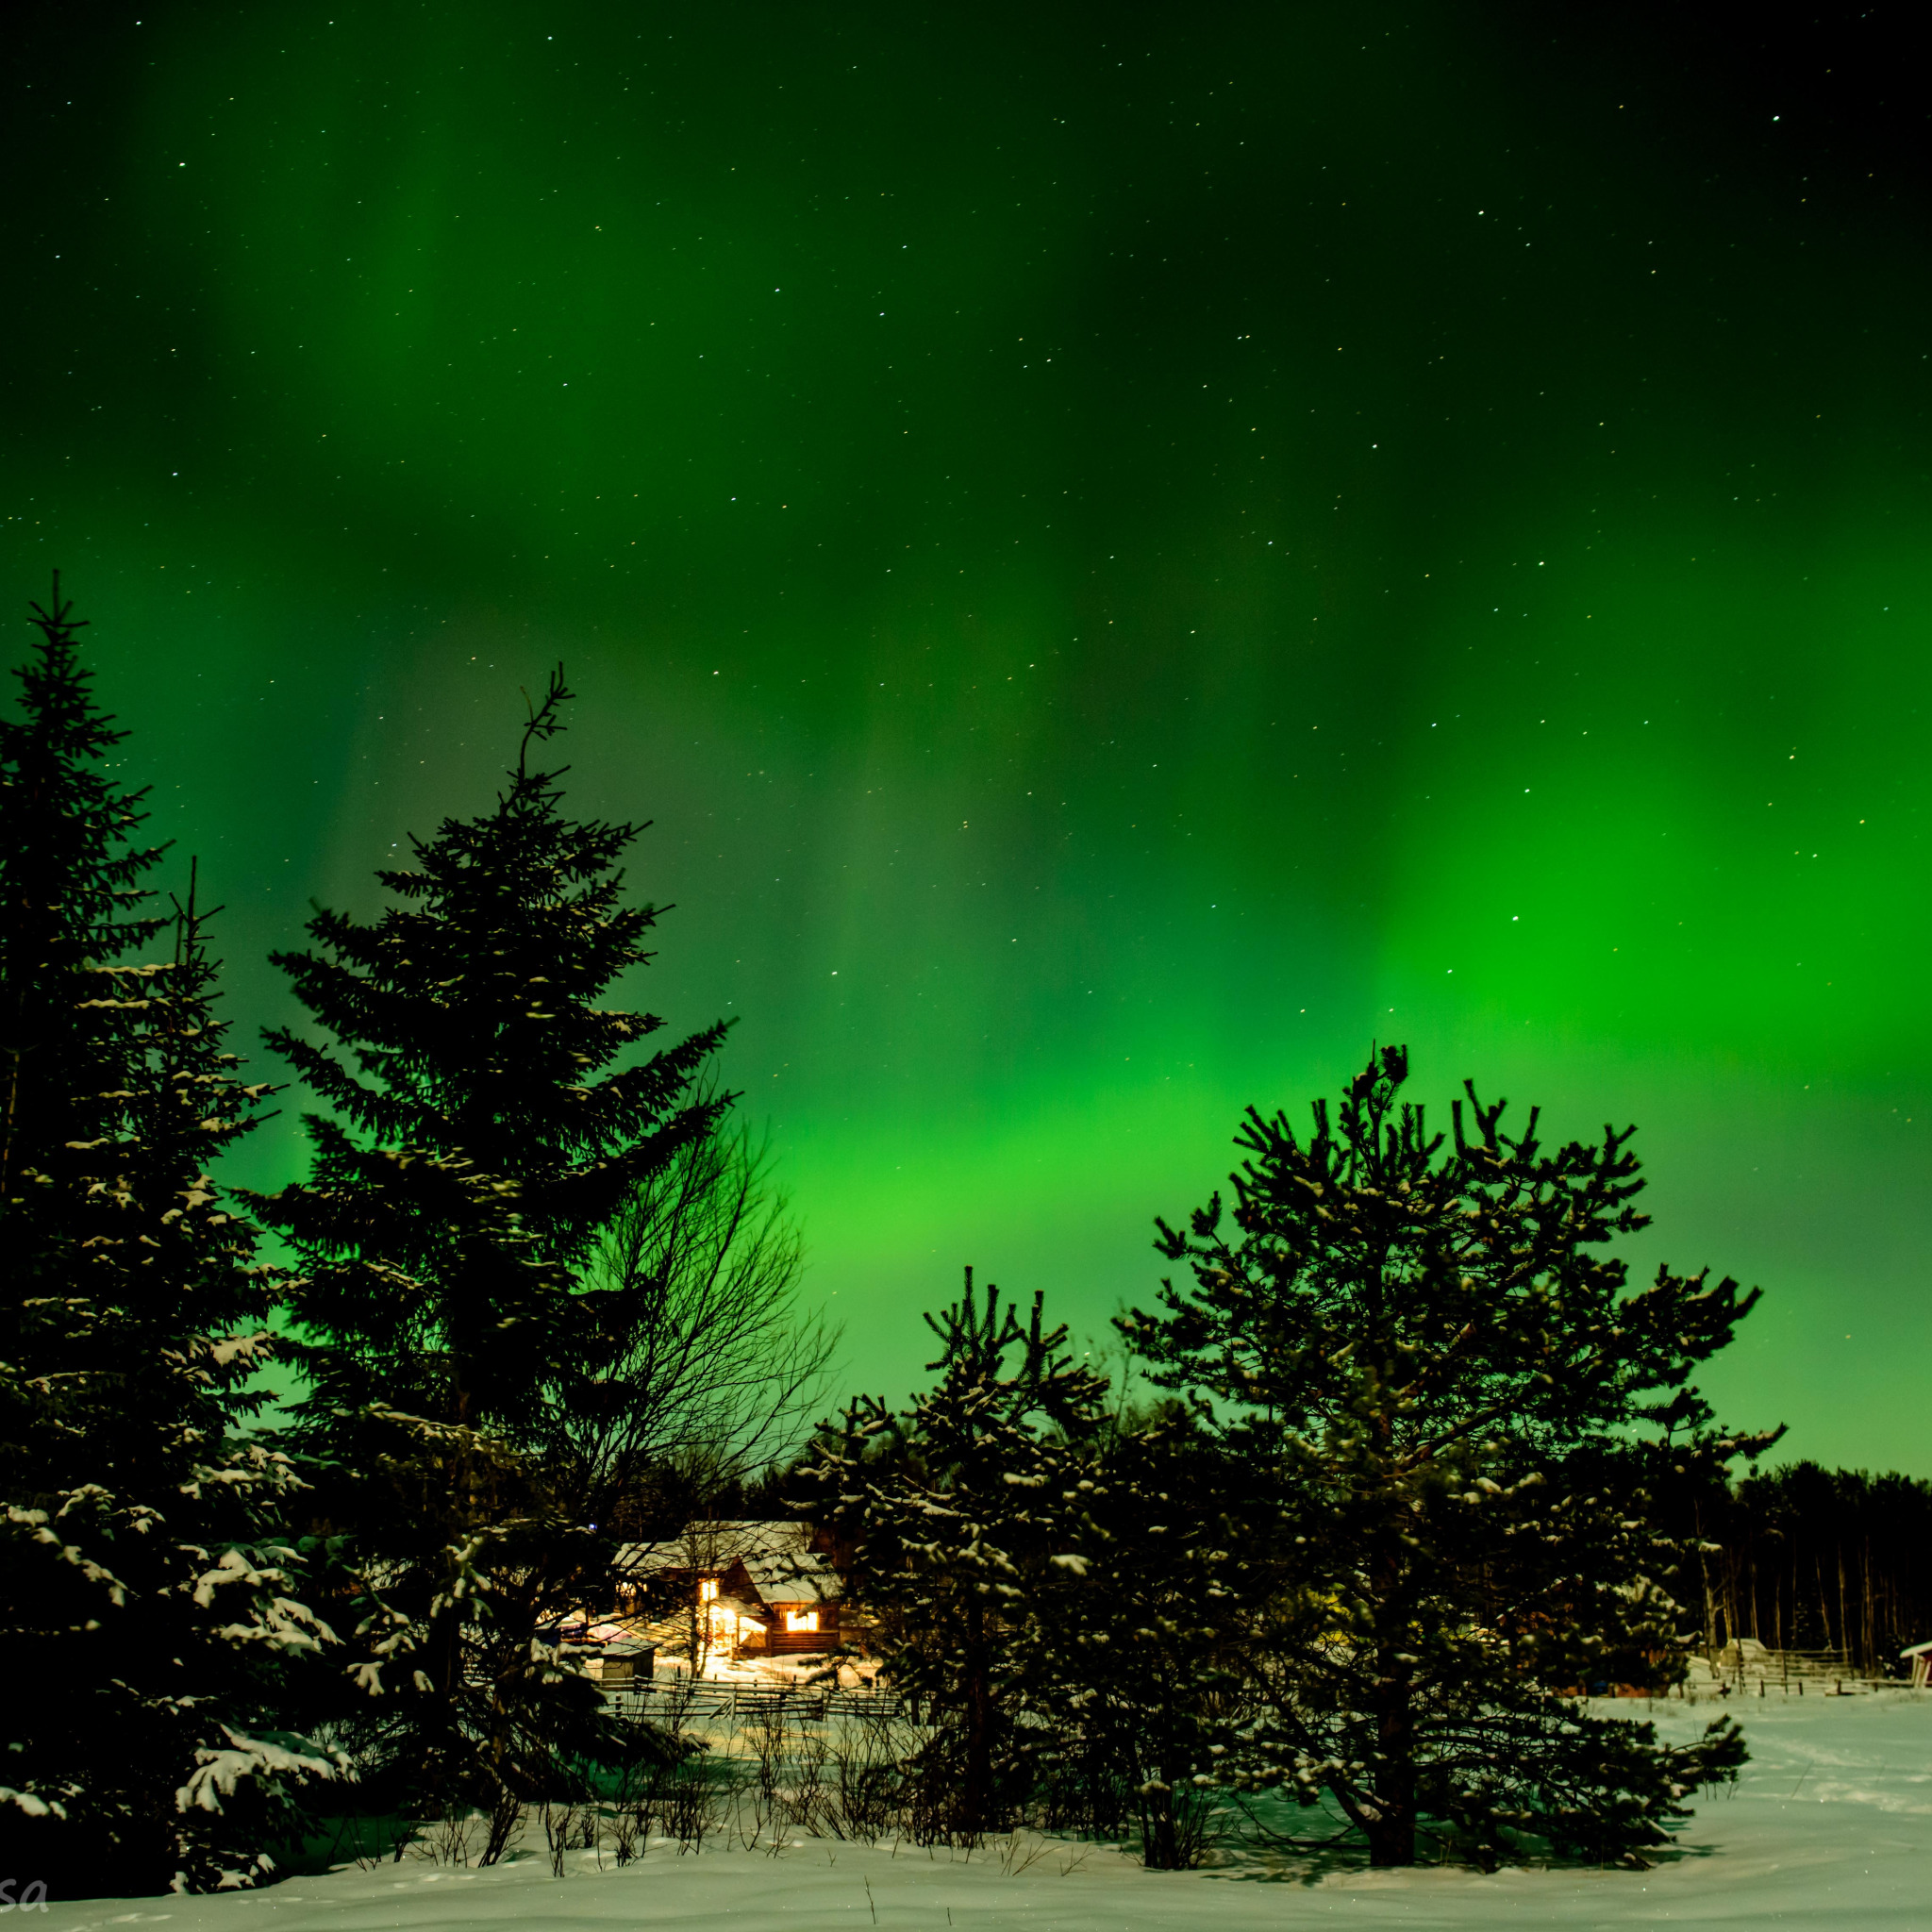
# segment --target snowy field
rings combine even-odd
[[[171,1932],[420,1932],[486,1924],[593,1931],[715,1924],[782,1932],[1214,1932],[1303,1924],[1412,1928],[1709,1926],[1809,1928],[1932,1928],[1932,1693],[1743,1700],[1738,1707],[1755,1755],[1734,1793],[1703,1804],[1674,1854],[1649,1872],[1514,1871],[1489,1877],[1451,1868],[1374,1874],[1358,1867],[1320,1872],[1238,1853],[1213,1870],[1153,1874],[1114,1852],[1030,1839],[968,1856],[794,1840],[779,1853],[717,1848],[680,1857],[675,1842],[653,1841],[647,1856],[621,1871],[580,1853],[558,1881],[541,1847],[487,1872],[454,1870],[411,1857],[370,1871],[351,1868],[248,1894],[53,1905],[34,1922],[55,1932],[166,1924]],[[1685,1736],[1707,1721],[1711,1707],[1656,1706],[1660,1731]]]

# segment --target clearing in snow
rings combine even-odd
[[[726,1923],[808,1932],[985,1932],[1034,1926],[1045,1932],[1259,1932],[1295,1924],[1407,1928],[1716,1926],[1870,1932],[1932,1926],[1932,1692],[1902,1690],[1859,1695],[1739,1700],[1753,1757],[1734,1790],[1703,1800],[1674,1852],[1648,1872],[1518,1868],[1489,1876],[1455,1867],[1371,1872],[1361,1863],[1324,1866],[1237,1849],[1202,1872],[1149,1873],[1117,1850],[1021,1834],[970,1854],[787,1837],[783,1850],[729,1848],[722,1833],[694,1855],[655,1838],[646,1856],[621,1870],[593,1852],[571,1852],[563,1879],[554,1877],[541,1834],[508,1863],[481,1872],[453,1868],[407,1852],[400,1862],[300,1877],[259,1891],[124,1901],[54,1902],[33,1920],[52,1932],[107,1932],[115,1926],[168,1924],[168,1932],[415,1932],[477,1925],[641,1928]],[[1665,1736],[1688,1737],[1709,1719],[1710,1703],[1657,1703],[1651,1711]]]

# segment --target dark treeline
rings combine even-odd
[[[1901,1474],[1827,1469],[1801,1460],[1675,1503],[1674,1526],[1707,1544],[1695,1575],[1703,1641],[1712,1652],[1743,1638],[1774,1650],[1836,1652],[1854,1672],[1881,1675],[1897,1673],[1901,1649],[1932,1637],[1932,1483]]]

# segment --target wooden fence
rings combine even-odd
[[[808,1689],[707,1682],[670,1676],[608,1689],[606,1698],[623,1715],[655,1719],[672,1718],[711,1721],[734,1718],[769,1719],[776,1714],[800,1723],[821,1723],[839,1718],[891,1718],[909,1713],[905,1701],[891,1691]]]

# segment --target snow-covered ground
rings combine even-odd
[[[1323,1871],[1246,1857],[1193,1874],[1149,1874],[1117,1853],[1032,1839],[968,1856],[794,1840],[776,1855],[708,1844],[700,1856],[679,1856],[675,1844],[654,1840],[646,1857],[622,1870],[580,1853],[558,1881],[541,1849],[491,1871],[460,1871],[417,1859],[297,1879],[261,1891],[200,1898],[55,1904],[34,1922],[57,1932],[164,1924],[170,1932],[426,1932],[475,1925],[529,1925],[562,1932],[682,1926],[707,1921],[779,1932],[1259,1932],[1295,1924],[1407,1928],[1727,1926],[1860,1932],[1932,1927],[1932,1692],[1746,1700],[1740,1708],[1755,1757],[1733,1793],[1703,1804],[1674,1855],[1648,1872],[1517,1870],[1488,1877],[1457,1869]],[[1653,1714],[1666,1733],[1683,1736],[1708,1720],[1710,1706],[1657,1705]]]

